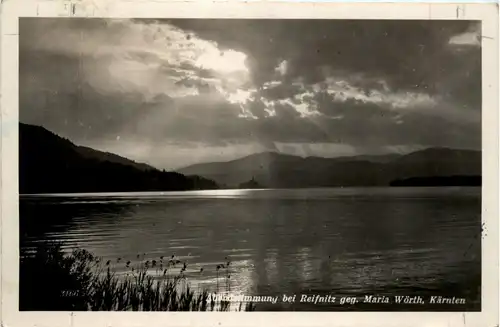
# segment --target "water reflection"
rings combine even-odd
[[[245,294],[280,294],[306,291],[354,293],[381,290],[435,287],[436,280],[449,280],[466,288],[471,276],[480,272],[480,238],[476,237],[479,231],[481,218],[480,189],[441,188],[437,189],[371,189],[271,190],[228,190],[160,193],[36,196],[22,197],[20,203],[20,218],[21,246],[27,248],[41,240],[52,239],[64,241],[67,248],[82,247],[92,251],[106,260],[121,257],[124,263],[129,260],[135,265],[139,253],[144,260],[157,260],[162,256],[172,256],[189,262],[187,276],[192,283],[217,291],[217,280],[222,283],[220,291]],[[227,260],[231,260],[230,281],[226,286],[215,267]],[[125,264],[119,264],[115,269],[125,272]],[[204,266],[203,275],[198,272]]]

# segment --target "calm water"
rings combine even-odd
[[[216,265],[224,262],[226,257],[231,261],[231,292],[246,295],[320,293],[340,295],[389,294],[407,294],[468,295],[471,303],[478,296],[477,285],[480,272],[480,249],[481,203],[480,188],[339,188],[335,189],[267,190],[228,190],[163,193],[82,194],[39,196],[22,196],[20,202],[21,228],[21,247],[30,247],[43,240],[63,240],[68,250],[75,247],[85,248],[106,259],[137,262],[137,254],[144,254],[146,260],[159,259],[161,255],[188,261],[188,277],[191,282],[215,290],[223,291],[227,285],[217,282]],[[302,308],[278,304],[265,310],[298,310]],[[124,263],[114,265],[118,271],[124,270]]]

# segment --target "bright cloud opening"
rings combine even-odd
[[[253,91],[249,90],[245,90],[237,89],[236,91],[232,93],[228,93],[224,94],[227,100],[232,103],[236,103],[243,104],[252,99]]]
[[[466,32],[464,33],[452,36],[449,40],[449,44],[451,45],[462,46],[467,46],[480,47],[481,45],[481,30],[480,25],[475,25]]]
[[[232,50],[220,51],[215,49],[211,49],[205,52],[200,55],[196,61],[196,65],[200,67],[200,68],[213,70],[217,72],[223,73],[244,72],[248,72],[248,68],[246,67],[245,62],[247,57],[244,53]]]
[[[286,74],[288,70],[288,61],[286,60],[282,60],[279,65],[274,70],[282,76],[286,75]]]

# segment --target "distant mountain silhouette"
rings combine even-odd
[[[240,183],[254,178],[260,184],[273,188],[356,186],[388,186],[392,181],[417,177],[428,177],[461,175],[466,176],[481,176],[481,151],[461,150],[442,148],[430,148],[404,155],[362,156],[335,158],[301,157],[273,152],[266,152],[252,155],[226,162],[198,164],[177,170],[185,174],[196,174],[213,180],[229,187],[237,187]]]
[[[346,156],[333,158],[337,161],[367,161],[377,163],[386,163],[394,160],[401,157],[403,155],[395,153],[390,153],[392,154],[374,155],[366,155]]]
[[[175,172],[169,172],[161,171],[148,165],[136,162],[113,154],[75,145],[67,139],[62,138],[42,127],[19,123],[19,192],[23,194],[46,193],[116,192],[145,191],[169,191],[219,188],[214,181],[198,176],[188,176]]]

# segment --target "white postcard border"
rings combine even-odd
[[[498,326],[498,226],[498,181],[498,146],[499,142],[498,127],[498,4],[481,4],[359,3],[256,2],[188,1],[179,2],[106,0],[98,3],[93,1],[41,1],[9,0],[1,4],[1,104],[1,129],[2,137],[0,145],[1,171],[0,195],[1,231],[1,324],[6,327],[43,326],[51,327],[64,326],[78,327],[83,326],[107,327],[132,326],[311,326],[421,326],[452,326],[491,327]],[[484,231],[482,245],[482,312],[289,312],[258,312],[202,313],[172,312],[164,313],[122,312],[19,312],[18,305],[19,263],[18,196],[18,17],[67,17],[72,15],[82,17],[145,18],[305,18],[364,19],[463,19],[482,20],[482,74],[483,182],[482,191]]]

